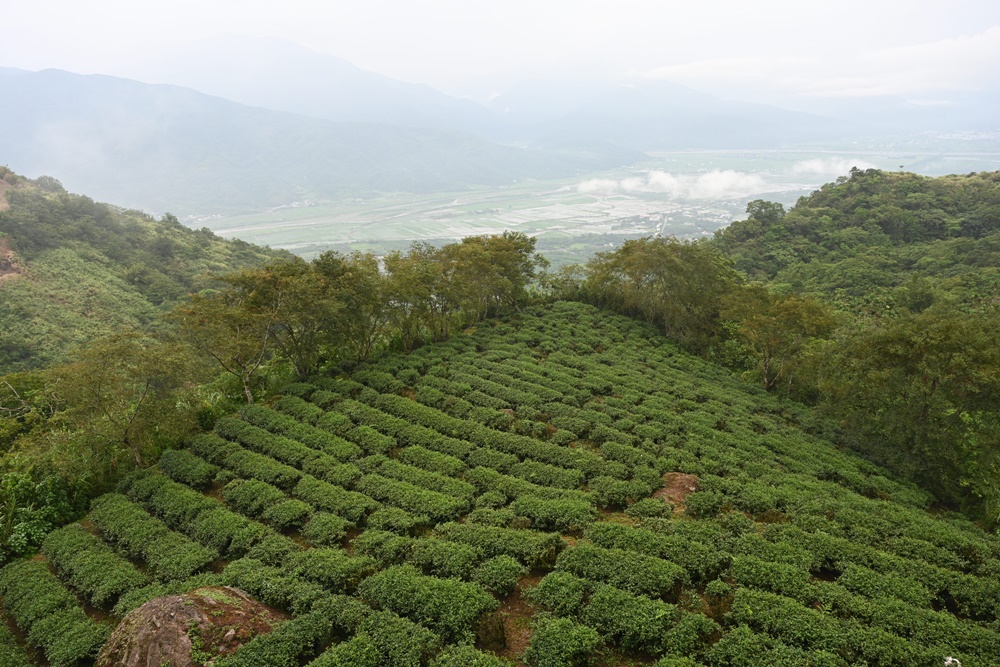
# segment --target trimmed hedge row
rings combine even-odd
[[[480,549],[486,558],[490,558],[504,555],[512,557],[529,567],[536,568],[547,568],[553,566],[559,553],[564,547],[565,543],[558,534],[470,524],[446,523],[436,527],[435,533],[444,539],[469,545]]]
[[[297,441],[280,435],[276,435],[262,428],[257,427],[246,421],[233,417],[224,417],[216,422],[214,431],[225,439],[239,443],[248,449],[270,457],[275,460],[301,469],[304,463],[324,455],[324,454]]]
[[[400,459],[407,464],[444,475],[455,477],[462,475],[470,467],[459,458],[417,445],[411,445],[402,450],[400,454]]]
[[[531,519],[533,527],[540,530],[565,532],[581,530],[596,519],[597,512],[592,505],[583,501],[570,499],[543,499],[528,495],[523,495],[514,500],[508,508],[515,514]]]
[[[360,478],[355,485],[358,492],[376,500],[415,513],[425,514],[434,522],[457,518],[468,511],[470,506],[468,500],[457,498],[416,486],[408,482],[395,480],[376,474],[368,474]]]
[[[6,626],[0,625],[0,667],[33,667],[28,655],[18,643],[15,636]]]
[[[375,559],[364,556],[352,556],[342,549],[321,547],[306,550],[290,555],[283,564],[283,570],[291,576],[318,584],[327,590],[336,593],[344,593],[353,590],[362,579],[373,574],[378,569]]]
[[[86,664],[93,659],[110,634],[111,628],[91,620],[78,605],[76,599],[49,570],[44,562],[36,560],[14,562],[0,569],[0,595],[4,609],[27,636],[28,641],[41,649],[52,667],[67,667]]]
[[[77,522],[51,532],[43,542],[42,551],[60,574],[77,590],[87,597],[94,606],[102,607],[117,600],[120,595],[148,584],[148,579],[128,561],[120,557],[108,546]]]
[[[187,485],[197,489],[204,489],[212,483],[219,471],[218,466],[208,463],[199,457],[186,450],[166,450],[161,455],[158,465],[163,472],[173,480]]]
[[[144,561],[159,579],[168,581],[186,579],[218,558],[218,551],[202,546],[182,535],[170,530],[160,521],[155,519],[139,506],[121,494],[113,493],[99,497],[92,503],[90,517],[103,536],[113,542],[132,559]]]
[[[604,548],[592,545],[581,544],[561,552],[556,563],[556,569],[592,581],[606,583],[631,593],[658,598],[678,595],[682,584],[688,581],[687,572],[672,562],[628,551]]]
[[[341,487],[317,479],[309,475],[303,475],[293,491],[294,495],[316,508],[342,517],[354,523],[358,523],[364,516],[380,508],[382,504],[362,493],[347,490]]]
[[[245,449],[214,434],[199,434],[190,440],[189,447],[194,453],[209,461],[233,472],[240,477],[257,479],[284,489],[291,489],[301,478],[304,474],[293,467],[280,463],[269,457]]]
[[[437,473],[424,470],[383,456],[375,455],[359,461],[358,464],[365,473],[374,473],[462,499],[470,499],[476,495],[476,487],[467,482]]]
[[[497,609],[498,603],[496,599],[476,584],[462,582],[452,579],[441,579],[421,574],[417,569],[409,565],[397,565],[389,568],[364,580],[358,588],[359,596],[375,606],[392,611],[416,622],[420,622],[439,634],[448,643],[456,642],[467,643],[474,639],[473,626],[484,613]]]
[[[141,504],[158,516],[170,527],[181,531],[203,545],[214,549],[230,558],[237,558],[250,554],[267,561],[281,558],[282,554],[298,548],[294,543],[257,522],[231,511],[218,502],[152,471],[138,471],[124,480],[120,485],[130,499]]]
[[[441,648],[441,640],[437,634],[418,624],[388,611],[374,611],[365,617],[357,627],[357,634],[349,641],[334,645],[313,662],[309,663],[309,667],[381,667],[385,666],[400,667],[424,667]]]
[[[584,502],[592,502],[594,496],[580,490],[560,489],[542,486],[516,477],[505,475],[487,467],[477,467],[465,473],[465,480],[473,484],[481,492],[497,491],[510,498],[515,498],[525,495],[529,495],[540,498],[553,500],[558,499],[574,500]]]
[[[358,446],[340,437],[311,425],[302,423],[297,419],[281,412],[257,405],[247,405],[240,410],[240,417],[253,425],[282,436],[289,438],[328,455],[341,462],[351,461],[361,456],[362,452]]]

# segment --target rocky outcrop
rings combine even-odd
[[[101,651],[95,667],[194,667],[232,652],[255,636],[269,632],[284,616],[251,598],[245,592],[229,587],[205,587],[183,594],[154,599],[128,614],[119,625]]]

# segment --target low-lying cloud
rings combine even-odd
[[[863,160],[835,157],[829,158],[815,158],[797,162],[792,166],[791,171],[796,174],[841,175],[847,175],[853,167],[864,169],[874,168],[875,165]]]
[[[644,176],[634,177],[620,180],[606,179],[592,179],[581,183],[578,187],[579,192],[589,194],[642,193],[664,194],[672,197],[684,199],[714,200],[744,197],[768,190],[765,180],[760,175],[730,170],[712,170],[714,171],[696,175],[677,175],[661,171],[651,171]]]

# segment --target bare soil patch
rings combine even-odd
[[[663,475],[664,486],[660,489],[653,493],[653,497],[661,499],[671,503],[678,509],[683,510],[686,497],[697,490],[699,481],[695,475],[677,472],[669,472]]]
[[[8,238],[4,237],[0,237],[0,282],[6,280],[15,278],[25,272],[17,256],[13,251],[10,246]],[[6,202],[6,200],[0,198],[0,202]],[[5,181],[0,181],[1,185]]]
[[[504,627],[505,646],[481,646],[482,649],[491,650],[501,657],[519,661],[530,643],[533,633],[533,617],[537,612],[538,608],[525,597],[525,591],[538,585],[544,575],[540,573],[531,573],[520,579],[513,593],[502,602],[498,611]]]

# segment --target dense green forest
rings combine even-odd
[[[940,665],[949,655],[969,664],[999,664],[1000,543],[994,532],[1000,516],[1000,339],[994,247],[1000,244],[1000,173],[940,178],[857,170],[785,210],[776,203],[754,201],[747,217],[708,241],[643,238],[552,274],[532,238],[513,232],[387,254],[328,252],[309,262],[207,237],[202,255],[193,250],[201,232],[101,207],[44,179],[10,188],[0,220],[16,254],[0,291],[29,279],[22,267],[66,248],[112,272],[143,264],[156,238],[175,239],[174,252],[148,264],[164,279],[131,285],[148,312],[125,322],[81,310],[98,321],[77,350],[51,343],[51,358],[29,356],[35,369],[0,377],[0,554],[0,599],[19,633],[3,642],[56,664],[87,664],[121,615],[153,597],[206,585],[233,584],[294,618],[222,660],[226,665],[495,665],[514,658],[542,667],[594,664],[720,665]],[[55,233],[66,219],[72,232],[64,244]],[[17,560],[42,546],[44,560]]]

